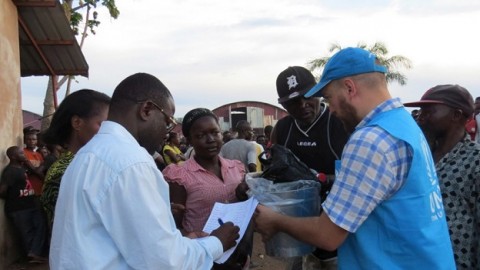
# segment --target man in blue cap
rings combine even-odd
[[[414,120],[402,105],[400,99],[391,97],[387,87],[385,74],[387,70],[380,63],[374,54],[359,48],[346,48],[335,54],[326,65],[319,83],[306,93],[306,97],[323,96],[330,105],[330,111],[343,122],[345,128],[353,132],[344,148],[341,160],[336,169],[336,180],[326,200],[322,205],[323,211],[319,217],[297,218],[281,215],[264,206],[258,206],[255,216],[257,230],[262,233],[264,241],[280,231],[285,232],[300,240],[328,250],[338,249],[338,269],[455,269],[454,261],[440,192],[434,164],[425,138]]]

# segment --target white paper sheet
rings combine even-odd
[[[242,238],[247,228],[251,218],[259,202],[253,197],[246,201],[235,203],[225,204],[216,202],[214,206],[210,215],[203,229],[204,232],[210,233],[216,229],[220,226],[219,219],[221,219],[224,223],[231,222],[235,225],[239,226],[240,230],[239,233],[241,237],[237,240],[237,244],[232,248],[223,253],[222,257],[214,262],[219,263],[224,263],[231,255],[233,253],[239,242]]]

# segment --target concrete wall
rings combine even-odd
[[[5,152],[8,147],[15,145],[22,146],[22,113],[21,108],[20,73],[19,39],[17,9],[11,0],[2,0],[0,3],[0,101],[0,169],[3,169],[8,162]],[[4,212],[4,201],[0,199],[0,269],[5,269],[12,261],[17,259],[19,255],[14,239],[14,234],[10,225],[7,221]]]

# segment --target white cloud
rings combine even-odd
[[[204,1],[182,0],[124,0],[117,3],[121,13],[118,20],[109,20],[104,8],[99,10],[102,22],[96,36],[88,37],[83,51],[90,67],[90,79],[78,78],[79,83],[73,85],[74,89],[91,88],[110,94],[118,83],[128,75],[138,72],[146,72],[156,75],[173,92],[177,106],[177,116],[181,116],[191,109],[200,106],[212,109],[223,104],[243,100],[255,100],[276,104],[275,80],[278,73],[290,65],[305,65],[311,59],[327,55],[330,43],[337,42],[343,46],[353,46],[360,42],[371,44],[377,41],[386,43],[391,55],[398,54],[408,57],[413,61],[413,69],[405,72],[409,83],[404,88],[395,84],[391,86],[392,94],[400,96],[406,101],[420,98],[426,88],[442,83],[457,83],[468,88],[474,97],[480,95],[480,57],[476,40],[476,26],[480,24],[480,5],[475,1],[460,0],[420,1],[386,1],[382,0],[352,1],[281,0],[277,1],[230,1],[212,0]],[[30,83],[30,79],[23,79],[23,108],[41,113],[43,98],[38,98],[38,92],[44,93],[45,86],[38,82]]]

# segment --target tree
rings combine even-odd
[[[96,35],[95,28],[99,26],[100,22],[98,19],[98,14],[96,10],[98,4],[107,8],[109,12],[110,17],[117,19],[120,13],[115,3],[115,0],[81,0],[77,1],[71,0],[63,0],[62,5],[65,11],[65,14],[70,23],[75,35],[80,35],[80,48],[82,48],[85,40],[89,33]],[[53,98],[54,89],[53,88],[53,80],[57,80],[57,77],[50,76],[47,87],[46,94],[44,100],[44,108],[41,129],[44,130],[48,128],[51,121],[51,117],[56,110]],[[72,76],[64,76],[57,81],[57,91],[67,81],[66,97],[70,92],[71,81],[75,78]]]
[[[406,85],[407,79],[404,74],[400,73],[399,68],[411,69],[412,65],[410,60],[405,57],[400,55],[388,56],[388,50],[385,44],[381,42],[377,42],[369,47],[363,43],[358,43],[357,46],[358,47],[365,49],[375,54],[382,65],[386,66],[388,70],[386,76],[387,82],[391,82],[395,81],[402,85]],[[317,70],[322,69],[326,64],[330,58],[330,56],[326,57],[323,57],[309,61],[307,65],[309,69],[313,72]],[[341,50],[342,48],[340,45],[335,43],[329,48],[329,52],[332,53]]]

